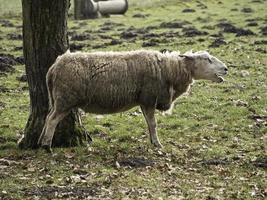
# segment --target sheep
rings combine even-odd
[[[162,147],[157,135],[156,127],[155,110],[165,111],[172,107],[172,105],[176,98],[188,91],[194,80],[204,79],[219,83],[223,81],[222,76],[226,75],[228,70],[225,64],[215,57],[204,51],[180,53],[181,52],[163,52],[148,50],[135,50],[137,51],[115,52],[102,52],[86,53],[80,52],[72,53],[68,52],[58,57],[53,65],[48,71],[46,79],[49,97],[50,111],[47,116],[45,124],[37,144],[50,151],[54,132],[57,125],[73,108],[81,108],[86,112],[98,114],[111,114],[126,111],[136,106],[140,106],[148,127],[150,139],[151,143],[156,147]]]

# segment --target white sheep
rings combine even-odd
[[[169,52],[161,53],[157,51],[143,50],[138,51],[118,52],[72,53],[68,52],[58,57],[56,61],[49,70],[46,77],[50,106],[50,111],[48,115],[42,132],[38,142],[44,148],[51,151],[51,145],[55,129],[58,123],[74,108],[82,108],[85,112],[101,114],[108,114],[126,111],[136,106],[140,106],[147,123],[149,129],[150,139],[152,144],[157,147],[162,146],[158,138],[156,129],[155,110],[167,111],[171,106],[176,98],[187,91],[194,80],[203,79],[210,80],[218,83],[223,81],[222,76],[227,75],[227,68],[225,64],[215,57],[204,51],[194,52],[196,53],[188,52],[182,55],[178,52]]]

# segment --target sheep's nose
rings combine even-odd
[[[228,71],[228,68],[225,67],[224,70],[227,74]]]

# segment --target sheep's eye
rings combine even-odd
[[[211,65],[212,61],[209,57],[208,59],[208,60]]]

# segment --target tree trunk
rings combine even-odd
[[[37,148],[37,142],[42,130],[48,110],[48,96],[46,84],[46,74],[49,68],[54,62],[58,56],[66,52],[69,46],[67,34],[67,16],[70,3],[69,0],[57,0],[53,1],[47,0],[22,0],[23,18],[23,48],[26,68],[26,72],[29,86],[30,100],[30,115],[24,131],[24,136],[19,143],[19,147],[24,148]],[[78,112],[73,111],[58,125],[53,141],[53,146],[73,146],[83,144],[90,138],[82,127],[78,122]]]

